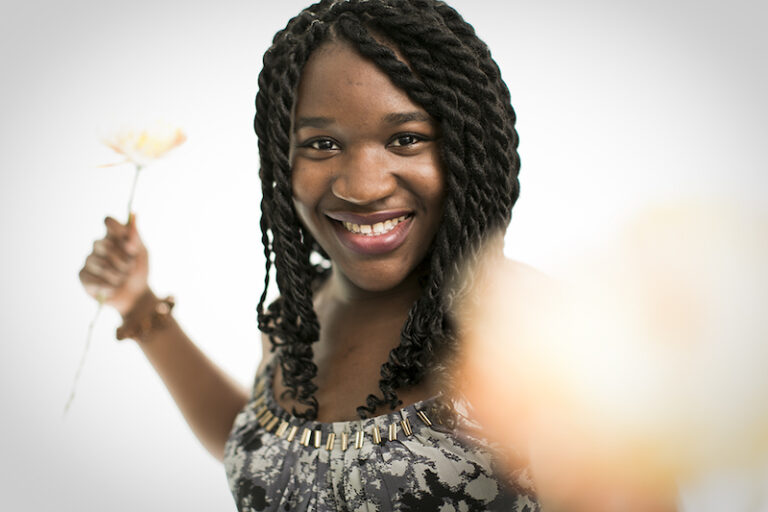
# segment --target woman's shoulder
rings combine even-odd
[[[272,343],[268,334],[261,332],[261,341],[262,353],[261,360],[257,368],[256,375],[257,380],[265,369],[271,362],[275,357],[276,353],[272,351]]]
[[[496,256],[483,259],[467,278],[468,291],[472,297],[471,303],[476,303],[487,305],[489,300],[502,300],[505,304],[516,299],[553,297],[559,293],[560,286],[557,280],[543,271],[529,264],[502,256]]]
[[[500,269],[503,274],[520,280],[526,283],[546,285],[554,285],[554,279],[543,271],[529,264],[516,260],[505,257],[499,260],[500,264]]]

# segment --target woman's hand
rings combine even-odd
[[[136,217],[132,214],[128,225],[123,225],[111,217],[104,218],[107,232],[105,237],[94,242],[92,250],[79,274],[80,281],[89,295],[113,307],[124,317],[131,311],[138,300],[148,289],[148,253],[139,236],[136,226]]]

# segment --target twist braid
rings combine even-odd
[[[460,262],[475,259],[484,236],[506,227],[519,192],[516,120],[509,93],[488,48],[456,11],[436,0],[321,0],[290,20],[285,29],[277,33],[264,58],[259,80],[254,128],[259,139],[262,187],[261,226],[266,264],[265,287],[258,304],[259,328],[269,336],[273,350],[278,349],[287,393],[308,408],[293,414],[313,420],[318,414],[312,344],[318,339],[320,327],[312,305],[313,284],[328,275],[330,262],[324,251],[301,224],[293,208],[289,154],[291,114],[302,69],[314,50],[334,37],[350,43],[441,125],[440,153],[446,194],[440,226],[423,264],[422,294],[412,306],[401,331],[400,342],[381,366],[380,395],[369,395],[357,413],[364,418],[382,405],[399,406],[398,389],[416,385],[431,371],[440,379],[449,379],[439,360],[452,355],[458,343],[449,310],[462,290],[448,286],[458,275]],[[272,268],[282,296],[264,308]]]

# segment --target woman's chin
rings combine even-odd
[[[349,272],[339,271],[337,277],[345,292],[357,296],[387,295],[401,292],[406,293],[410,291],[418,292],[420,290],[417,279],[413,272],[409,273],[403,272],[403,268],[399,263],[389,266],[375,267],[368,269],[364,272]]]

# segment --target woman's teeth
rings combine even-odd
[[[376,236],[384,234],[392,230],[401,222],[405,220],[408,216],[401,216],[401,217],[370,225],[362,225],[346,222],[342,222],[342,225],[349,231],[358,234],[369,236]]]

